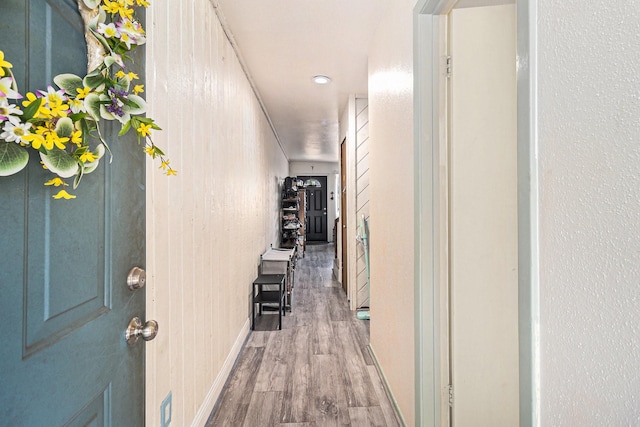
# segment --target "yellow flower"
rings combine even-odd
[[[35,94],[31,92],[26,93],[26,98],[22,103],[23,107],[27,107],[33,102],[40,99]],[[34,118],[38,118],[47,117],[48,113],[50,117],[49,110],[44,107],[44,103],[43,102],[34,116]]]
[[[8,62],[4,59],[4,53],[1,49],[0,51],[0,77],[6,76],[5,75],[4,67],[5,68],[12,68],[12,64]]]
[[[118,11],[118,12],[122,18],[126,18],[130,20],[134,19],[133,18],[133,9],[128,8],[128,6],[124,5],[123,6],[119,6]]]
[[[69,194],[66,190],[60,190],[58,193],[52,196],[55,199],[62,199],[60,198],[69,199],[73,199],[77,197],[74,195]]]
[[[160,168],[164,170],[169,166],[169,161],[167,160],[163,160],[161,163]]]
[[[23,107],[28,107],[31,103],[37,99],[38,99],[32,92],[28,92],[26,95],[26,99],[22,102]]]
[[[76,97],[78,99],[84,99],[90,92],[90,88],[88,87],[85,87],[81,88],[77,88],[76,90],[78,93]]]
[[[78,130],[73,132],[71,138],[71,142],[77,145],[78,146],[80,146],[82,142],[82,131],[80,130]]]
[[[144,92],[144,85],[142,84],[138,85],[135,85],[133,91],[135,95],[137,95],[143,92]]]
[[[148,146],[144,148],[144,152],[151,156],[151,157],[155,158],[156,154],[155,147],[151,146]]]
[[[169,176],[173,176],[171,175],[175,176],[177,175],[177,171],[171,168],[170,168],[166,171],[166,175]]]
[[[80,156],[80,160],[84,163],[90,163],[96,160],[98,157],[90,151],[86,151]]]
[[[56,187],[61,186],[68,186],[68,184],[64,182],[61,178],[57,177],[45,182],[45,184],[43,185],[48,186],[52,185]]]
[[[67,110],[69,110],[69,106],[68,104],[64,104],[62,100],[58,100],[54,101],[50,101],[49,104],[49,112],[50,110],[52,116],[55,117],[67,117]]]
[[[120,70],[115,74],[116,77],[121,79],[125,77],[125,76],[129,78],[129,80],[139,79],[139,77],[135,72],[131,72],[125,73],[124,71]]]
[[[151,124],[147,125],[141,122],[140,127],[137,128],[137,131],[139,135],[145,137],[151,134]],[[155,149],[154,152],[155,154]]]
[[[53,149],[54,145],[58,148],[63,150],[67,147],[65,143],[69,141],[69,137],[59,137],[55,131],[46,132],[45,137],[44,145],[47,150]]]
[[[42,135],[42,134],[35,133],[31,133],[22,137],[22,140],[25,141],[29,142],[33,148],[37,150],[45,143],[45,139]]]
[[[137,7],[138,6],[142,6],[146,8],[149,7],[150,3],[146,0],[136,0]]]
[[[120,7],[116,1],[103,0],[104,5],[101,8],[107,12],[107,13],[114,14],[118,13]]]

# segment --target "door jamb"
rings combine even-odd
[[[442,328],[448,314],[447,306],[443,304],[443,281],[440,258],[447,255],[446,235],[442,235],[442,189],[447,180],[441,177],[441,158],[443,142],[446,146],[446,107],[443,112],[442,95],[446,89],[446,78],[443,70],[446,23],[444,19],[458,0],[418,0],[414,9],[414,102],[415,264],[414,274],[415,290],[415,332],[416,358],[415,415],[416,425],[437,427],[449,418],[442,416],[446,405],[444,394],[449,379],[443,373],[445,350],[442,344]],[[517,0],[517,80],[518,210],[519,326],[520,426],[535,427],[540,426],[540,413],[539,268],[538,217],[537,100],[536,2],[531,0]]]
[[[340,167],[341,173],[340,180],[340,215],[341,251],[340,268],[342,284],[343,289],[348,298],[350,294],[348,277],[347,260],[348,249],[347,242],[347,223],[346,218],[348,201],[347,203],[347,166],[346,162],[347,152],[347,138],[345,137],[340,144],[341,156]]]

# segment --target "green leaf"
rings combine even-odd
[[[85,163],[84,168],[84,174],[87,174],[92,172],[97,169],[99,165],[99,161],[103,156],[105,153],[105,149],[104,145],[101,144],[96,147],[96,151],[98,156],[98,159],[93,162],[89,163]]]
[[[106,56],[103,61],[105,65],[105,66],[110,67],[117,62],[113,56]]]
[[[62,178],[68,178],[76,174],[79,169],[77,161],[65,151],[57,148],[48,151],[47,154],[40,153],[41,160],[48,169]]]
[[[105,51],[109,52],[111,49],[107,40],[102,34],[98,33],[95,29],[98,23],[99,22],[95,21],[95,25],[93,21],[90,24],[89,28],[92,34],[102,45],[105,50]]]
[[[74,125],[72,120],[68,117],[63,117],[58,120],[55,130],[59,137],[71,137],[74,131]]]
[[[130,129],[131,127],[131,121],[133,120],[130,120],[124,124],[123,125],[119,133],[118,132],[118,136],[122,136],[126,134]]]
[[[115,89],[121,91],[128,92],[129,90],[130,85],[130,81],[129,77],[125,75],[125,77],[119,78],[116,82],[114,86]]]
[[[126,104],[129,108],[128,110],[130,114],[143,114],[146,110],[146,101],[142,97],[135,95],[129,95],[128,100]]]
[[[154,121],[152,118],[146,117],[132,117],[132,120],[136,120],[147,125],[151,125],[151,128],[154,129],[158,130],[162,130]],[[135,128],[139,127],[139,124],[136,125]]]
[[[83,81],[83,85],[92,89],[94,89],[103,84],[106,80],[105,76],[104,76],[99,68],[93,71],[85,77]]]
[[[42,104],[42,103],[44,99],[42,98],[37,98],[37,99],[31,102],[28,106],[24,108],[22,118],[25,122],[33,118],[36,114]]]
[[[103,147],[110,155],[110,163],[111,163],[113,156],[112,151],[111,151],[109,146],[102,135],[99,127],[97,126],[96,125],[96,130],[98,134],[99,138],[103,145]]]
[[[85,169],[81,164],[78,169],[78,172],[75,176],[73,185],[73,189],[76,189],[78,186],[84,174],[85,170]]]
[[[8,71],[8,73],[12,80],[11,87],[14,91],[19,92],[17,84],[17,81],[13,73],[10,68],[5,68],[6,71]]]
[[[96,94],[88,94],[84,101],[84,104],[88,114],[96,121],[100,119],[100,97]]]
[[[87,114],[83,112],[78,112],[80,113],[73,114],[69,114],[68,118],[69,117],[73,122],[78,122],[84,119],[87,115]]]
[[[76,89],[83,89],[84,87],[82,78],[76,75],[72,74],[60,74],[53,78],[55,83],[69,95],[76,97],[78,93]]]
[[[84,3],[86,7],[90,9],[94,9],[98,7],[100,5],[101,1],[102,0],[83,0]]]
[[[12,175],[20,171],[28,164],[29,156],[27,150],[15,143],[11,142],[0,141],[0,176],[7,176]]]

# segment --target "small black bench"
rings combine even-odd
[[[285,274],[259,274],[257,278],[253,281],[252,296],[252,310],[251,329],[255,330],[255,306],[258,305],[259,309],[258,315],[262,315],[263,305],[273,306],[274,308],[277,305],[279,319],[278,328],[280,331],[282,328],[282,315],[286,316],[285,307],[285,298],[286,294],[285,289]],[[267,285],[268,289],[263,288]]]

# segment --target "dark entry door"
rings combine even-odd
[[[307,196],[306,231],[306,241],[316,241],[327,242],[327,191],[327,176],[315,176],[311,178],[314,178],[321,182],[321,187],[317,188],[306,188]],[[310,178],[307,176],[303,177],[297,177],[303,180]]]
[[[134,138],[117,138],[118,127],[103,126],[105,139],[112,142],[113,162],[106,160],[72,192],[78,197],[72,200],[53,200],[52,195],[57,191],[43,185],[48,175],[35,156],[31,158],[28,167],[17,174],[0,178],[0,335],[0,426],[144,426],[144,344],[126,345],[123,333],[134,315],[144,320],[145,290],[130,291],[127,287],[127,273],[134,266],[145,267],[145,225],[144,154]],[[86,74],[86,51],[82,23],[75,0],[2,0],[0,8],[0,47],[13,68],[21,93],[47,88],[55,75],[63,73]],[[135,64],[144,64],[143,57],[138,57]]]

